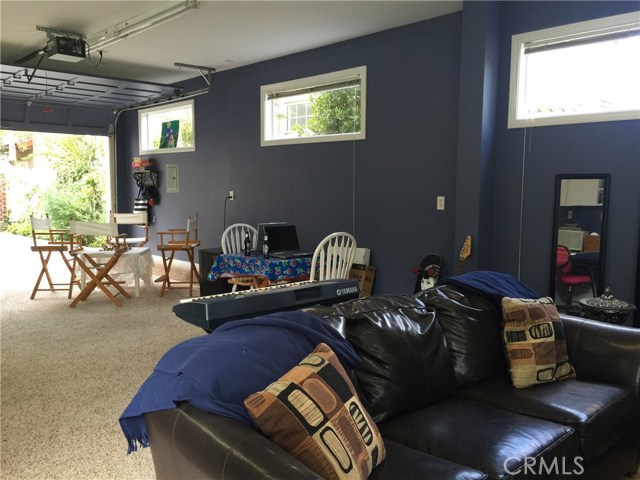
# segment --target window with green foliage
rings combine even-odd
[[[265,146],[272,145],[365,139],[366,99],[366,66],[355,68],[261,87],[261,145]]]
[[[30,215],[40,216],[47,214],[55,228],[68,228],[70,220],[106,222],[108,217],[110,192],[109,171],[109,138],[104,136],[70,135],[22,131],[0,130],[0,179],[4,179],[5,210],[0,211],[0,230],[5,229],[12,233],[30,235]]]
[[[194,104],[193,99],[149,108],[138,110],[139,128],[139,147],[141,155],[150,154],[195,151]]]

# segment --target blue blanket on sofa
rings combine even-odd
[[[256,428],[243,404],[244,399],[255,392],[263,389],[288,371],[308,354],[320,343],[324,342],[332,348],[347,371],[357,367],[361,361],[351,345],[334,329],[315,316],[305,312],[293,311],[276,313],[256,318],[227,322],[210,334],[186,340],[172,348],[161,358],[153,372],[142,385],[120,418],[120,424],[129,445],[129,454],[137,449],[138,445],[148,446],[147,432],[142,415],[150,412],[175,408],[178,403],[185,401],[201,409],[229,417]]]
[[[443,279],[438,282],[438,285],[447,284],[463,288],[475,293],[483,296],[494,303],[501,310],[501,301],[503,297],[536,299],[541,297],[536,292],[510,275],[493,271],[475,271]]]

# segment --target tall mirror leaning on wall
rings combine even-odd
[[[555,301],[560,311],[574,314],[579,312],[578,300],[601,295],[603,291],[606,237],[607,211],[610,178],[610,174],[595,174],[591,175],[556,175],[556,182],[550,287],[549,294]]]

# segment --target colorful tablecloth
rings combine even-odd
[[[208,276],[208,280],[214,281],[220,277],[229,277],[245,275],[258,275],[266,277],[271,283],[281,281],[294,281],[302,276],[309,275],[310,269],[311,257],[307,257],[292,259],[278,259],[272,258],[266,259],[261,256],[246,256],[241,253],[232,253],[230,254],[223,254],[218,256],[212,266]]]

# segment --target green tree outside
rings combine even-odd
[[[96,221],[103,222],[107,220],[107,206],[106,187],[108,178],[106,137],[101,137],[6,131],[0,130],[0,143],[3,147],[0,156],[0,173],[4,175],[7,181],[9,209],[7,230],[16,234],[31,235],[30,214],[41,215],[48,214],[54,228],[68,228],[70,220]],[[33,159],[29,159],[29,163],[12,160],[9,145],[25,136],[33,139]]]
[[[360,86],[359,86],[326,91],[319,94],[315,94],[310,97],[312,114],[305,128],[297,127],[298,134],[302,136],[315,135],[322,135],[346,133],[351,133],[360,131]],[[309,132],[305,134],[305,129]]]

